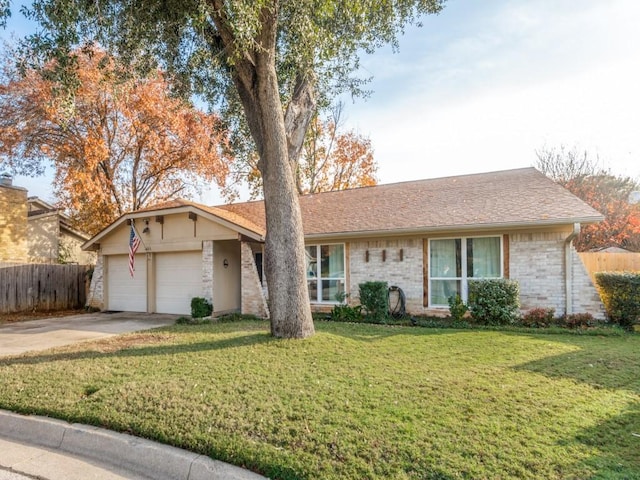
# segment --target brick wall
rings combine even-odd
[[[359,284],[368,281],[385,281],[391,286],[398,286],[404,291],[406,298],[406,311],[417,314],[423,312],[423,240],[418,238],[409,238],[405,239],[396,239],[361,241],[350,242],[348,249],[349,255],[349,277],[348,281],[350,298],[350,303],[359,304]]]
[[[15,263],[28,263],[27,233],[27,190],[23,188],[0,184],[0,262]]]
[[[573,313],[579,313],[588,312],[598,319],[604,319],[606,315],[605,309],[598,292],[580,256],[571,244],[571,259],[573,283],[572,285]]]
[[[564,265],[565,261],[565,240],[570,232],[539,232],[510,234],[510,277],[519,282],[521,294],[521,308],[525,310],[537,307],[554,308],[558,315],[565,313],[566,306],[565,279]],[[575,250],[571,247],[572,252],[570,265],[573,278],[572,289],[573,312],[568,313],[591,313],[597,318],[604,318],[604,310],[598,294]]]
[[[525,310],[537,307],[554,308],[557,314],[564,313],[565,305],[565,298],[564,289],[565,281],[563,265],[564,261],[564,241],[569,232],[542,232],[540,233],[519,233],[510,235],[510,278],[519,282],[521,294],[521,308]]]

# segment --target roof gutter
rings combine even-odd
[[[564,260],[565,270],[565,315],[573,314],[573,306],[572,289],[573,279],[572,256],[571,246],[573,239],[577,237],[581,230],[581,226],[580,223],[574,223],[572,233],[564,240],[564,252],[565,256]]]

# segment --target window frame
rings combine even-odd
[[[322,300],[322,281],[342,281],[343,289],[345,293],[347,288],[346,283],[347,272],[346,243],[342,242],[333,242],[331,243],[317,243],[305,244],[305,255],[307,252],[307,247],[316,247],[316,253],[315,261],[316,265],[316,277],[309,277],[307,272],[306,280],[308,286],[311,281],[315,281],[317,284],[317,293],[315,299],[309,299],[311,304],[339,304],[339,300]],[[343,277],[334,277],[336,276],[326,277],[322,276],[322,261],[321,252],[323,247],[335,246],[336,245],[342,246],[342,253]]]
[[[469,280],[499,279],[504,277],[504,240],[503,235],[495,234],[491,235],[455,236],[447,237],[428,238],[428,250],[427,254],[428,264],[427,272],[428,276],[428,308],[448,308],[449,304],[439,304],[433,303],[433,281],[456,281],[460,282],[460,291],[461,297],[464,302],[468,302],[468,284]],[[499,239],[499,248],[500,252],[499,265],[500,276],[482,277],[468,277],[468,258],[466,254],[468,250],[468,240],[478,239],[479,238],[495,238]],[[432,242],[441,240],[460,240],[461,244],[460,248],[461,256],[460,260],[461,266],[461,276],[451,277],[440,277],[432,276],[431,271],[432,265],[431,260]],[[458,260],[456,257],[456,264]]]

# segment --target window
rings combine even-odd
[[[305,247],[307,264],[307,279],[309,290],[310,302],[326,302],[335,303],[339,301],[341,296],[345,291],[345,269],[344,244],[331,244],[329,245],[313,245]]]
[[[429,296],[429,306],[448,306],[448,298],[457,293],[466,302],[468,279],[502,278],[502,243],[500,237],[475,237],[472,238],[434,239],[429,242]]]

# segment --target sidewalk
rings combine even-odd
[[[132,436],[90,426],[69,423],[45,417],[20,415],[0,409],[0,480],[22,480],[26,479],[61,480],[264,480],[265,477],[243,469],[202,455]]]

